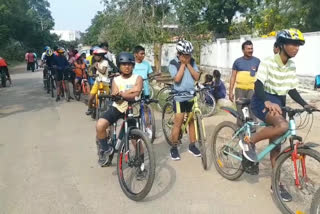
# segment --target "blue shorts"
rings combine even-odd
[[[255,116],[264,122],[266,122],[266,116],[268,112],[267,109],[265,112],[265,108],[264,101],[260,100],[255,93],[252,97],[251,102],[251,109]],[[266,100],[279,105],[280,107],[284,107],[286,104],[286,97],[284,96],[275,95],[271,94],[265,92],[266,96]],[[286,113],[284,112],[283,111],[283,115],[284,119],[286,117]]]

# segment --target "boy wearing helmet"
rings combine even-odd
[[[251,102],[251,108],[256,117],[270,125],[270,126],[264,128],[252,136],[251,139],[243,139],[238,142],[243,151],[243,154],[245,158],[253,162],[257,162],[257,156],[255,152],[255,144],[261,140],[270,139],[271,142],[276,139],[287,131],[289,126],[285,118],[285,113],[280,109],[286,105],[286,96],[288,94],[296,102],[305,108],[313,108],[303,100],[297,90],[298,84],[298,80],[296,76],[296,69],[294,61],[291,58],[295,57],[299,50],[299,47],[305,43],[304,37],[300,31],[296,29],[290,29],[278,32],[276,41],[280,48],[280,52],[261,61],[257,75],[257,80],[255,83],[255,91]],[[280,186],[282,200],[287,202],[292,200],[292,198],[283,185],[279,184]],[[271,150],[270,157],[272,168],[275,166],[276,159],[280,151],[280,147]]]
[[[64,54],[65,54],[65,49],[63,48],[57,48],[58,56],[54,56],[54,65],[56,68],[56,74],[57,88],[56,86],[57,92],[57,97],[56,99],[57,103],[60,99],[61,90],[61,84],[62,80],[68,80],[68,72],[69,64]],[[65,89],[68,90],[68,87]],[[70,96],[69,99],[71,98]]]
[[[109,79],[108,76],[108,72],[107,72],[109,64],[107,60],[104,60],[103,56],[107,53],[107,51],[101,48],[100,48],[93,51],[95,63],[92,65],[96,70],[96,74],[98,75],[96,81],[92,87],[91,92],[90,90],[90,95],[88,103],[88,110],[86,113],[86,115],[88,115],[92,114],[94,109],[92,108],[92,104],[96,94],[98,93],[98,85],[97,80],[102,78]],[[104,90],[107,91],[109,90],[108,86],[105,86]]]
[[[143,81],[141,77],[137,75],[132,73],[135,63],[135,59],[133,54],[125,52],[121,52],[117,58],[117,65],[121,71],[121,75],[113,79],[112,88],[112,95],[119,95],[127,100],[134,100],[136,96],[140,96],[143,84]],[[107,110],[97,122],[96,127],[97,138],[99,145],[99,159],[98,163],[102,166],[106,164],[108,160],[108,156],[113,153],[113,147],[108,144],[106,140],[108,136],[106,131],[110,125],[114,123],[119,119],[123,117],[128,107],[127,101],[121,101],[117,102],[114,102],[111,107]]]
[[[200,74],[197,66],[194,59],[191,56],[193,49],[193,45],[188,41],[182,40],[177,43],[176,50],[177,48],[177,57],[170,61],[169,67],[169,71],[174,81],[174,89],[179,92],[190,91],[194,91],[194,85],[195,81],[199,80]],[[175,113],[174,124],[171,137],[173,145],[170,151],[171,158],[174,160],[180,160],[180,156],[177,147],[180,130],[184,119],[185,113],[190,113],[192,110],[193,102],[189,101],[194,97],[191,95],[189,96],[175,96],[174,99]],[[189,124],[189,135],[190,139],[189,152],[198,157],[201,156],[199,149],[195,145],[196,138],[195,135],[195,128],[193,120]]]

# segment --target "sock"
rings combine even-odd
[[[98,142],[99,140],[100,147],[102,150],[107,151],[109,149],[109,145],[108,145],[106,140],[104,139],[99,139]]]

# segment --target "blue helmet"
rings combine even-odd
[[[45,46],[44,49],[46,51],[51,48],[49,46]]]

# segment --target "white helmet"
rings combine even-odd
[[[186,40],[180,40],[177,44],[176,48],[179,53],[186,54],[192,54],[193,50],[193,45],[191,44],[192,43]]]

